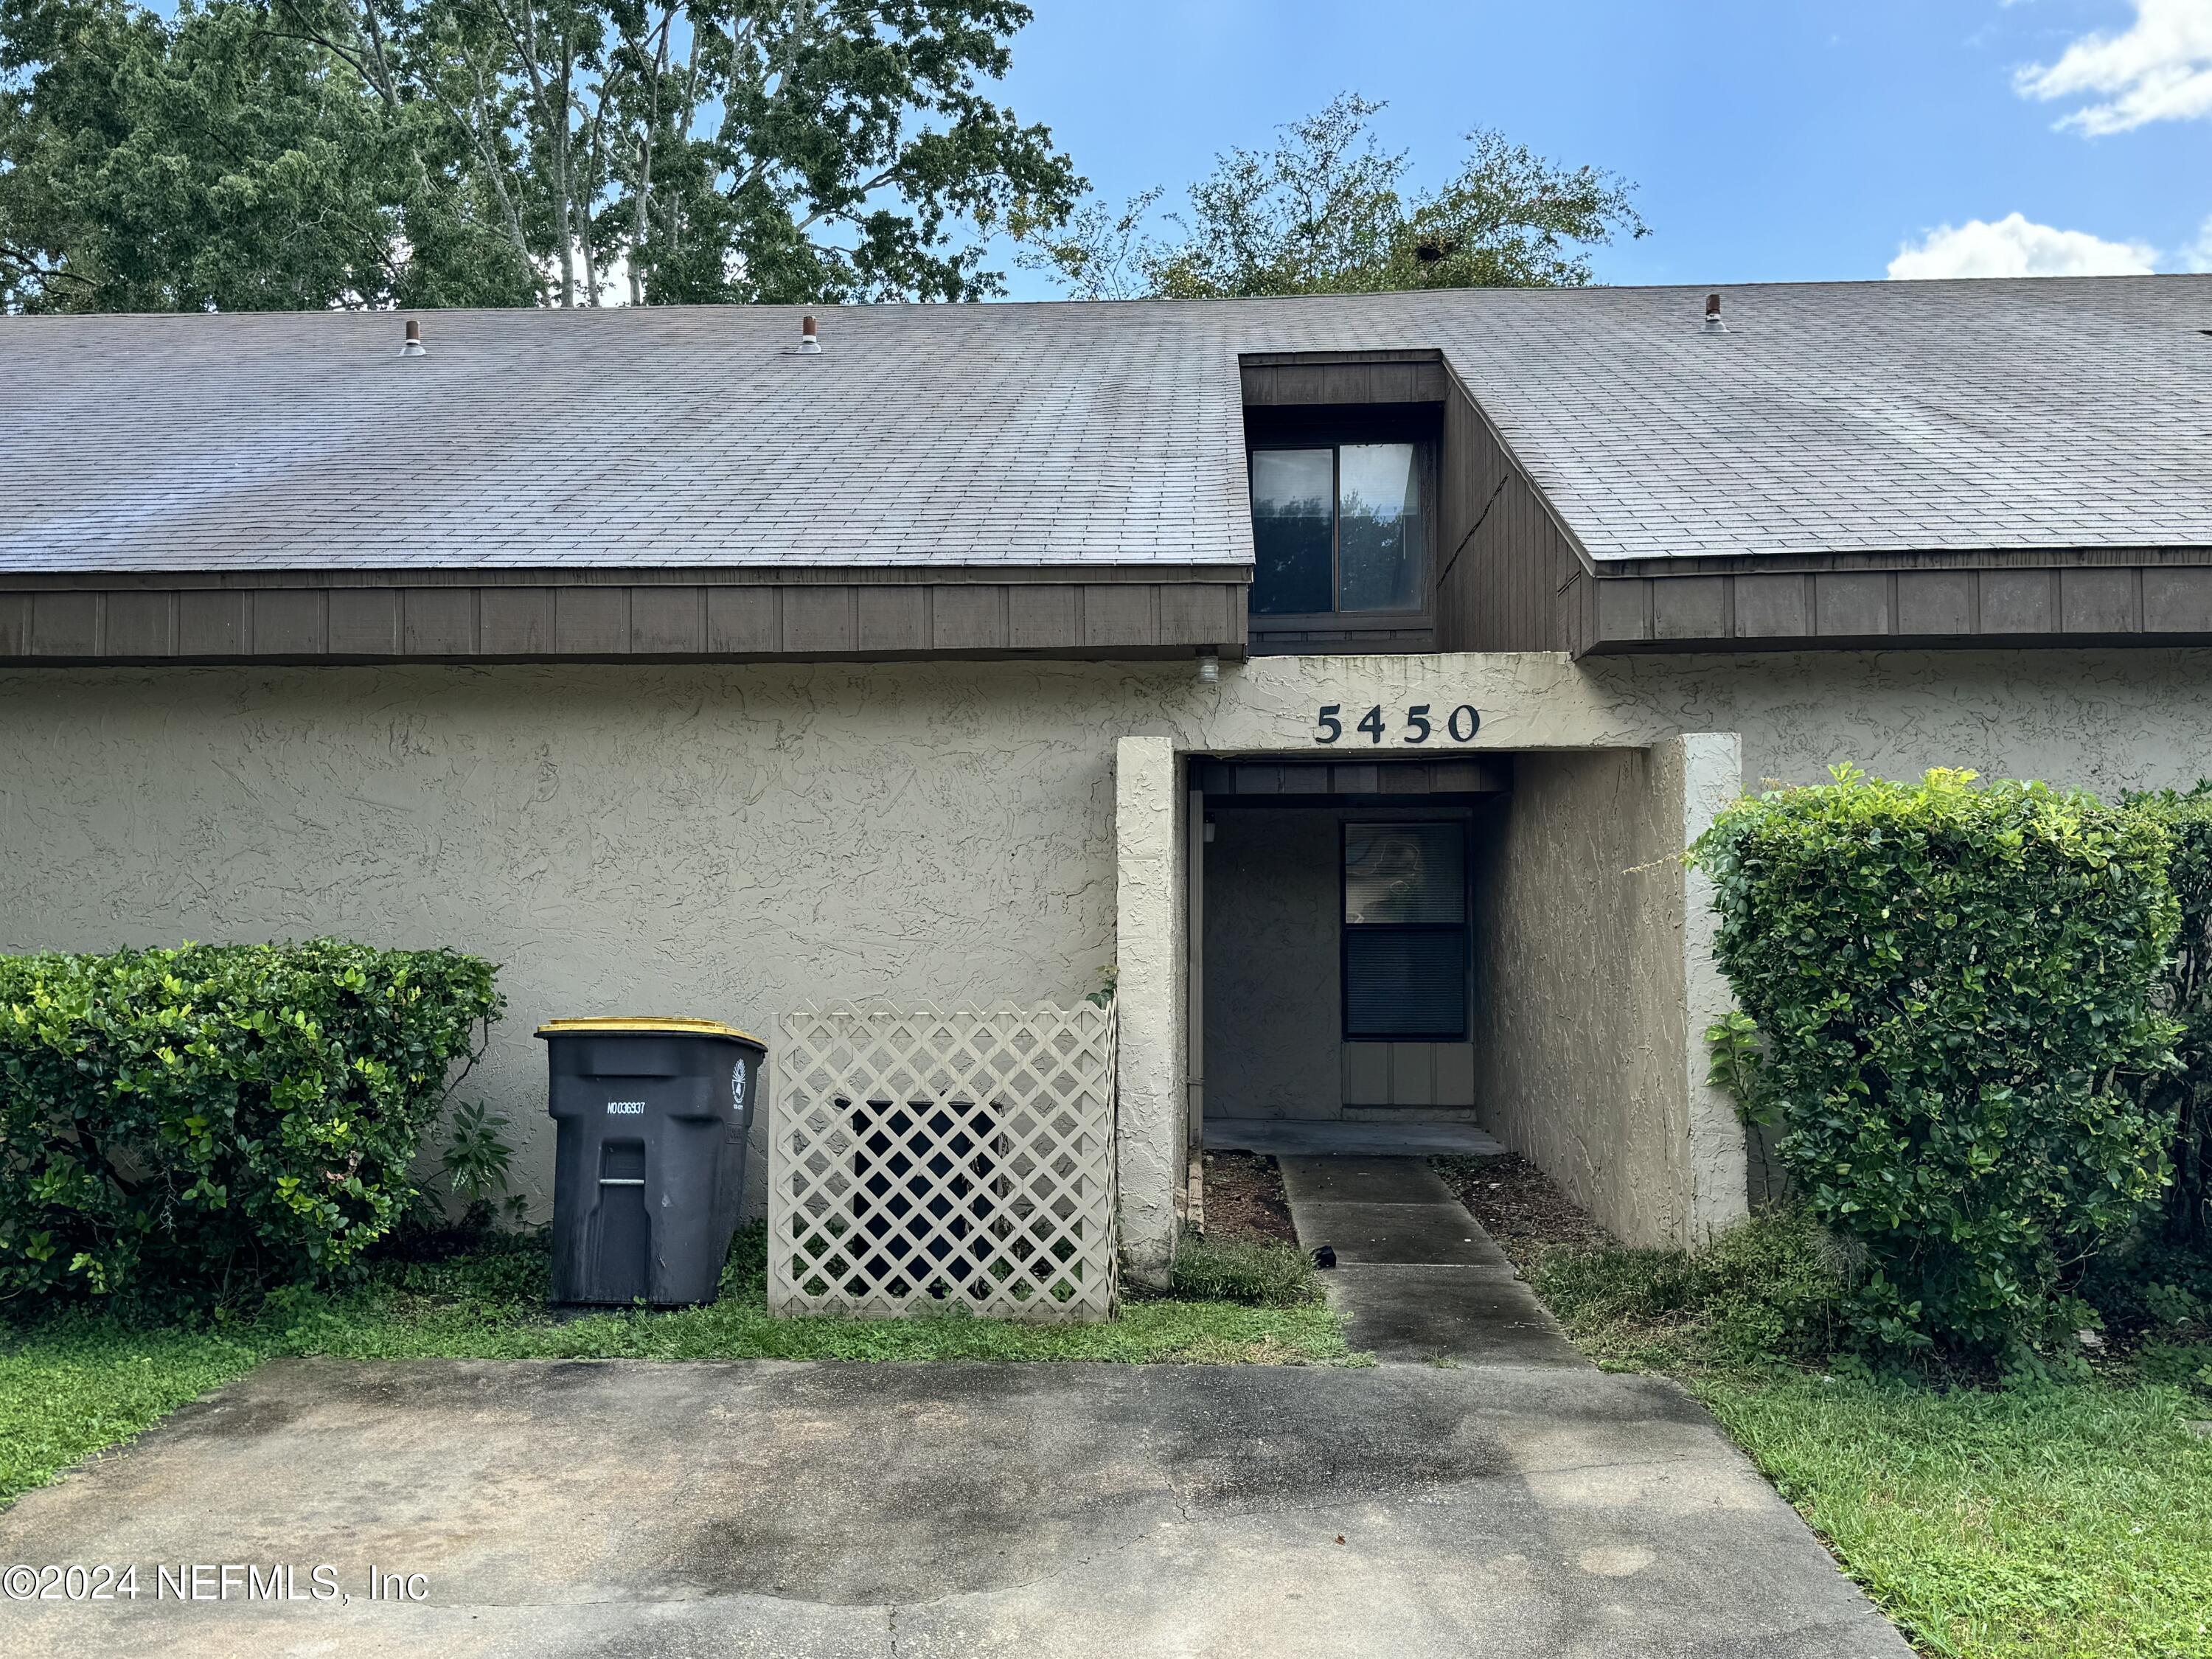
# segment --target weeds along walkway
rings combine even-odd
[[[1332,1300],[1347,1318],[1346,1343],[1387,1362],[1587,1365],[1504,1255],[1425,1159],[1413,1157],[1287,1156],[1279,1158],[1294,1225],[1304,1249],[1333,1248],[1339,1265],[1326,1278]]]

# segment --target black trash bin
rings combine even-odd
[[[755,1037],[719,1022],[692,1018],[572,1018],[548,1023],[536,1033],[549,1043],[549,1110],[557,1127],[552,1294],[556,1303],[682,1305],[712,1302],[736,1224],[742,1193],[747,1131],[763,1079],[766,1049]]]

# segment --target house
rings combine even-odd
[[[544,1018],[647,1010],[754,1021],[826,1002],[1073,1004],[1117,972],[1122,1244],[1140,1271],[1168,1261],[1190,1152],[1206,1127],[1250,1116],[1480,1121],[1633,1243],[1693,1241],[1746,1208],[1744,1132],[1706,1079],[1702,1030],[1726,1008],[1704,887],[1678,855],[1739,791],[1850,763],[1891,775],[1948,764],[2107,790],[2191,782],[2212,763],[2212,277],[1738,287],[1492,291],[1254,301],[827,309],[811,352],[793,309],[425,313],[417,356],[388,313],[0,319],[0,947],[18,950],[339,933],[386,944],[452,944],[500,960],[513,1012],[468,1090],[539,1126]]]

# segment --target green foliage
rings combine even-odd
[[[2193,1299],[2212,1312],[2212,1251],[2194,1241],[2179,1238],[2162,1229],[2145,1228],[2128,1236],[2117,1248],[2100,1254],[2086,1269],[2081,1288],[2108,1319],[2124,1325],[2177,1322],[2190,1314],[2171,1310],[2185,1308]]]
[[[1103,966],[1100,971],[1100,987],[1086,996],[1085,1000],[1102,1009],[1109,1008],[1115,996],[1118,987],[1118,968],[1116,964],[1109,963]]]
[[[0,1503],[53,1479],[58,1472],[103,1448],[130,1438],[195,1397],[234,1379],[264,1357],[252,1333],[194,1328],[143,1328],[109,1317],[87,1317],[80,1312],[51,1318],[12,1340],[0,1326]]]
[[[2176,1342],[2155,1340],[2145,1343],[2137,1354],[2137,1369],[2146,1382],[2190,1387],[2212,1395],[2212,1342]]]
[[[1707,1082],[1731,1096],[1746,1126],[1772,1127],[1780,1121],[1780,1104],[1764,1086],[1762,1043],[1756,1024],[1738,1010],[1731,1010],[1721,1021],[1707,1028],[1705,1035],[1711,1054]]]
[[[539,285],[527,252],[482,217],[459,140],[432,105],[390,106],[374,97],[352,69],[318,45],[276,25],[268,8],[242,0],[183,4],[169,17],[121,0],[0,0],[0,308],[95,310],[296,309],[380,303],[527,304]]]
[[[1188,1235],[1181,1242],[1171,1273],[1173,1294],[1194,1300],[1230,1302],[1270,1308],[1292,1307],[1322,1301],[1322,1290],[1316,1270],[1300,1247],[1281,1241],[1212,1240]]]
[[[1049,136],[981,94],[1010,68],[1009,40],[1030,16],[1015,0],[945,0],[885,8],[854,0],[526,0],[488,8],[461,0],[185,0],[173,9],[119,0],[0,0],[0,310],[320,308],[327,306],[644,303],[985,298],[1003,286],[980,262],[986,238],[1010,224],[1045,233],[1061,222],[1082,183]]]
[[[2175,1043],[2176,1067],[2149,1071],[2142,1079],[2143,1102],[2151,1114],[2176,1126],[2169,1151],[2175,1177],[2167,1196],[2167,1219],[2175,1236],[2202,1246],[2212,1244],[2212,781],[2201,781],[2191,791],[2127,795],[2126,805],[2149,816],[2163,828],[2172,845],[2167,871],[2181,917],[2163,994],[2164,1008],[2181,1024]]]
[[[248,1297],[273,1286],[331,1280],[400,1220],[414,1194],[408,1169],[444,1100],[450,1067],[475,1058],[477,1032],[502,1011],[491,963],[447,951],[386,951],[328,939],[284,946],[188,946],[98,956],[40,955],[0,958],[0,1305],[85,1293],[148,1307]]]
[[[1849,1379],[1841,1375],[1698,1379],[1695,1391],[1922,1653],[1954,1659],[2177,1659],[2212,1650],[2212,1441],[2191,1431],[2205,1407],[2172,1388],[2098,1385],[1994,1392]]]
[[[519,1221],[526,1211],[527,1200],[521,1195],[509,1194],[512,1147],[501,1132],[510,1123],[506,1115],[491,1114],[479,1103],[464,1103],[454,1109],[447,1144],[441,1155],[441,1168],[453,1194],[463,1201],[465,1221],[479,1228],[491,1224],[495,1206],[501,1204],[511,1218]]]
[[[2157,988],[2179,914],[2166,872],[2170,841],[2153,818],[2031,782],[1976,787],[1972,773],[1933,771],[1917,786],[1884,782],[1839,767],[1831,785],[1775,792],[1731,807],[1692,849],[1717,886],[1718,960],[1765,1043],[1759,1079],[1786,1126],[1777,1149],[1814,1219],[1864,1242],[1870,1266],[1855,1296],[1860,1332],[1881,1347],[1908,1348],[1941,1340],[1983,1350],[2067,1340],[2088,1311],[2068,1292],[2082,1261],[2128,1229],[2164,1186],[2167,1121],[2135,1097],[2127,1078],[2166,1066],[2176,1025],[2156,1008]]]
[[[1800,1209],[1779,1206],[1761,1211],[1695,1251],[1648,1249],[1547,1249],[1528,1272],[1533,1285],[1578,1345],[1596,1358],[1629,1364],[1724,1370],[1820,1358],[1830,1352],[1844,1328],[1851,1285],[1848,1264],[1811,1218]]]
[[[1142,191],[1119,210],[1098,202],[1078,209],[1061,234],[1036,234],[1023,263],[1055,276],[1078,298],[1202,298],[1476,287],[1573,287],[1590,281],[1589,247],[1648,232],[1629,201],[1632,186],[1594,167],[1564,168],[1486,129],[1471,132],[1460,172],[1435,192],[1407,193],[1408,155],[1382,149],[1371,123],[1384,105],[1346,93],[1317,114],[1288,125],[1272,149],[1234,149],[1218,158],[1215,172],[1190,187],[1188,211],[1168,216],[1177,234],[1156,240],[1145,228],[1161,191]]]

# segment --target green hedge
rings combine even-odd
[[[1917,785],[1885,782],[1840,768],[1830,785],[1773,792],[1727,811],[1692,853],[1717,884],[1719,961],[1759,1037],[1753,1066],[1736,1049],[1737,1087],[1781,1121],[1778,1152],[1817,1219],[1864,1243],[1869,1263],[1856,1306],[1861,1329],[1880,1344],[1904,1347],[1937,1340],[1983,1349],[2056,1340],[2087,1315],[2069,1289],[2081,1261],[2133,1224],[2164,1186],[2169,1117],[2141,1094],[2137,1080],[2169,1065],[2177,1025],[2159,1011],[2160,976],[2179,914],[2166,872],[2171,841],[2156,817],[2031,782],[1976,787],[1972,773],[1934,771]]]
[[[94,1294],[152,1309],[249,1297],[271,1286],[325,1280],[342,1273],[397,1222],[414,1193],[408,1169],[441,1107],[452,1065],[476,1057],[478,1033],[503,1010],[491,963],[448,951],[385,951],[327,939],[289,946],[199,946],[88,956],[48,954],[0,958],[0,1306],[16,1310],[56,1295]]]
[[[2172,845],[2167,872],[2179,903],[2180,921],[2166,977],[2164,1006],[2179,1023],[2175,1068],[2149,1074],[2143,1085],[2148,1108],[2175,1126],[2169,1153],[2174,1173],[2166,1207],[2171,1231],[2178,1238],[2201,1245],[2212,1242],[2212,781],[2188,791],[2129,795],[2126,803],[2160,823]]]

